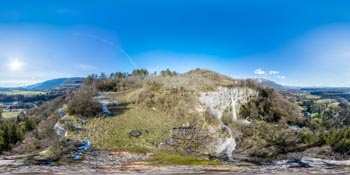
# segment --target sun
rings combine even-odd
[[[24,63],[18,59],[17,58],[12,60],[11,60],[9,64],[8,65],[9,69],[12,71],[18,71],[22,70],[22,69],[24,65]]]

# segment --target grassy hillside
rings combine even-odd
[[[332,146],[334,153],[347,148],[347,130],[334,130],[331,135],[327,133],[327,129],[323,130],[311,120],[303,118],[300,108],[294,103],[289,101],[275,90],[262,86],[252,80],[238,80],[207,70],[197,69],[180,75],[170,71],[165,71],[158,75],[149,75],[146,70],[135,71],[131,74],[123,73],[115,73],[108,77],[94,75],[87,78],[83,87],[67,96],[48,103],[29,113],[30,117],[35,118],[38,126],[34,132],[29,133],[21,146],[17,147],[17,151],[29,151],[46,149],[51,145],[68,145],[69,141],[87,139],[91,140],[95,149],[102,150],[120,150],[134,152],[153,153],[155,162],[169,162],[169,160],[161,160],[160,157],[177,159],[184,156],[190,162],[194,160],[206,160],[210,157],[226,159],[216,152],[221,145],[230,144],[235,144],[233,158],[244,157],[249,157],[249,160],[268,160],[280,158],[291,153],[301,153],[315,147]],[[54,128],[58,125],[68,131],[64,136],[58,136]],[[343,145],[337,145],[331,141],[335,136],[344,140]],[[112,110],[112,115],[104,112],[106,108]],[[61,150],[57,152],[62,154],[66,151]],[[234,142],[225,142],[232,138]],[[199,99],[205,99],[205,103]],[[103,106],[108,102],[109,106]],[[193,159],[194,156],[201,159]]]
[[[91,138],[92,142],[95,143],[95,148],[99,149],[112,150],[123,150],[141,152],[148,152],[156,149],[158,145],[166,139],[169,135],[172,128],[179,125],[177,124],[182,122],[171,117],[164,113],[132,107],[133,108],[117,116],[106,118],[95,118],[87,120],[86,128],[86,132],[79,133],[79,135],[82,139],[86,137]],[[130,137],[129,134],[133,130],[137,130],[142,132],[142,135],[138,138]]]

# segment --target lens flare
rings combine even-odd
[[[9,69],[12,71],[19,71],[23,69],[24,63],[18,59],[17,58],[12,60],[11,60],[9,64],[8,65]]]

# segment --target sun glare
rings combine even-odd
[[[14,59],[10,61],[9,65],[8,65],[10,70],[13,71],[18,71],[22,70],[22,69],[24,65],[24,63],[18,59]]]

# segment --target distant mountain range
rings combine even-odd
[[[282,85],[270,80],[261,78],[257,78],[259,79],[255,79],[258,83],[264,87],[267,87],[272,88],[276,90],[287,90],[290,88],[286,86],[284,86]]]
[[[10,88],[6,88],[0,87],[0,90],[21,90],[40,91],[48,91],[57,89],[77,87],[81,85],[83,83],[84,79],[85,78],[79,77],[73,77],[71,78],[61,78],[49,80],[31,85],[22,87]],[[301,87],[285,86],[277,83],[271,80],[260,78],[256,79],[253,80],[257,81],[261,86],[266,87],[272,88],[278,91],[297,91],[310,92],[321,91],[319,92],[327,91],[346,92],[350,92],[350,88],[340,87],[336,88],[326,87]]]
[[[78,77],[75,77],[71,78],[64,78],[54,79],[31,85],[23,87],[20,88],[26,90],[47,91],[57,89],[68,88],[77,87],[81,85],[84,79],[85,78]]]

